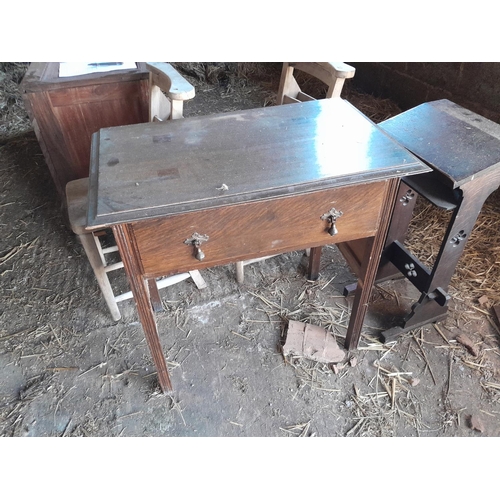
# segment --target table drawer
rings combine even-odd
[[[375,235],[379,221],[379,215],[388,181],[379,181],[359,186],[349,186],[280,198],[238,204],[131,223],[144,274],[148,277],[159,276],[220,265],[256,257],[353,240]],[[201,261],[196,258],[196,249],[194,245],[184,243],[196,233],[208,236],[208,241],[202,243],[201,248],[206,257]],[[337,235],[331,236],[328,230],[332,225],[321,217],[333,208],[343,213],[336,221]]]

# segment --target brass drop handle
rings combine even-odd
[[[321,220],[327,220],[330,225],[328,232],[331,236],[338,234],[338,231],[336,227],[336,223],[337,219],[343,215],[343,212],[336,209],[332,207],[329,211],[321,216]]]
[[[203,243],[209,240],[209,235],[202,235],[196,232],[192,236],[184,241],[184,244],[189,245],[193,245],[195,249],[195,258],[200,261],[204,260],[205,254],[201,248],[200,248]]]

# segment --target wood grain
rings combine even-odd
[[[204,268],[240,260],[328,244],[334,244],[347,239],[354,239],[375,235],[379,213],[386,187],[386,180],[359,186],[351,186],[265,201],[246,203],[133,223],[132,225],[141,258],[143,272],[147,277],[159,276],[166,272],[171,273],[184,272],[195,268]],[[209,235],[209,241],[201,245],[206,257],[201,263],[196,259],[194,248],[183,242],[196,232]],[[343,212],[337,223],[338,234],[332,237],[328,234],[329,224],[320,218],[333,207]]]
[[[65,200],[65,185],[72,180],[88,177],[89,173],[91,135],[102,128],[148,122],[149,88],[148,72],[143,70],[114,72],[65,78],[58,78],[58,63],[32,63],[21,85],[24,101],[31,120],[36,126],[36,135],[60,197]]]

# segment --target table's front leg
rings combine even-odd
[[[395,178],[387,181],[387,185],[385,197],[380,210],[377,232],[374,237],[366,238],[365,254],[362,259],[351,315],[346,336],[345,347],[349,349],[357,348],[359,341],[364,320],[367,311],[372,290],[375,280],[391,217],[392,206],[393,207],[399,184],[399,178]]]
[[[163,392],[173,391],[168,371],[165,357],[160,343],[156,321],[150,298],[148,285],[141,272],[140,258],[134,238],[130,228],[127,224],[113,226],[113,232],[115,237],[134,298],[137,306],[138,313],[144,332],[157,372],[159,383]]]

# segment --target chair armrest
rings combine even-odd
[[[288,91],[291,84],[295,88],[295,93],[300,89],[292,79],[293,68],[300,70],[318,79],[328,85],[326,98],[340,97],[341,92],[345,79],[354,77],[355,72],[355,68],[342,62],[297,62],[293,63],[284,63],[284,68],[282,74],[282,82],[280,82],[280,90],[278,93],[278,103],[284,103],[284,96]],[[291,83],[286,82],[293,81]],[[293,94],[291,97],[295,97]]]
[[[342,62],[296,62],[287,64],[310,75],[330,85],[337,79],[343,80],[354,77],[355,72],[355,68]]]
[[[349,65],[342,62],[330,62],[328,63],[320,63],[321,65],[325,65],[325,69],[328,69],[331,74],[335,74],[336,77],[341,78],[345,78],[345,79],[354,77],[355,72],[355,68]]]
[[[183,100],[181,101],[192,99],[195,95],[195,89],[187,80],[168,63],[160,62],[146,62],[146,67],[151,74],[152,78],[152,84],[157,86],[166,93],[169,98],[173,100]]]

